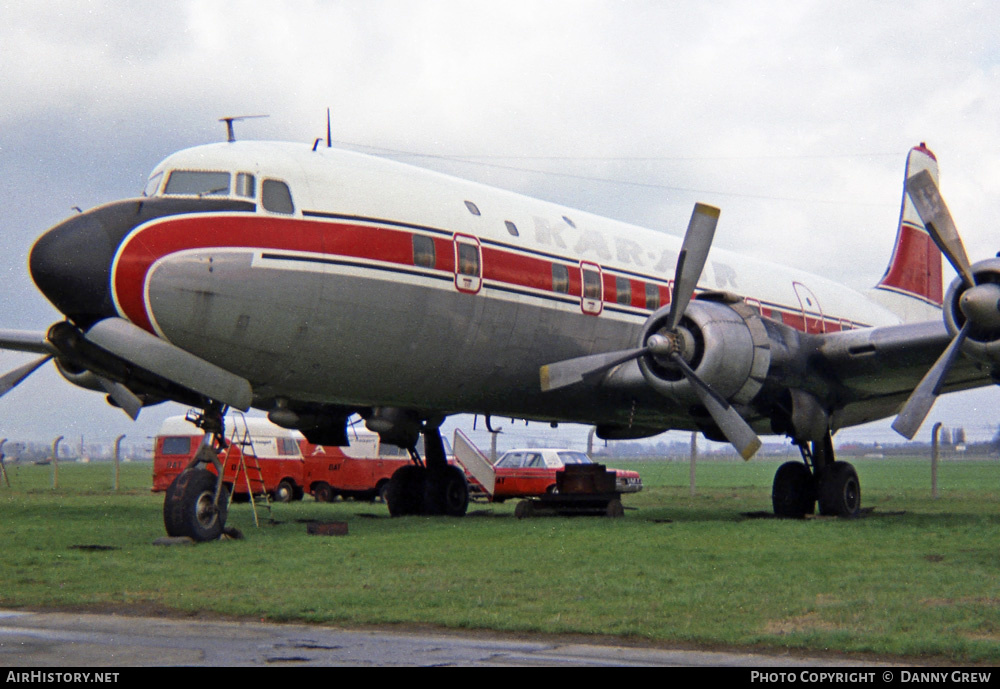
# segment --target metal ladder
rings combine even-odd
[[[241,472],[247,488],[254,517],[255,526],[260,526],[257,510],[257,499],[263,497],[262,504],[268,510],[269,519],[273,520],[270,497],[265,486],[258,456],[256,452],[245,415],[241,412],[233,412],[232,417],[232,428],[226,453],[226,461],[228,462],[233,447],[239,447],[239,460],[233,480],[234,491],[230,495],[230,504],[235,493],[235,488],[240,479]],[[239,427],[242,420],[242,432]]]

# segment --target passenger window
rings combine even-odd
[[[466,200],[465,204],[470,213],[476,216],[480,216],[481,214],[479,209],[476,204],[470,201]]]
[[[294,207],[291,194],[288,186],[282,181],[268,179],[263,181],[261,198],[263,206],[268,211],[277,213],[290,214],[294,213]]]
[[[255,187],[255,175],[248,173],[238,173],[236,179],[236,186],[235,191],[236,195],[249,198],[253,198],[256,192]]]
[[[413,265],[429,268],[434,268],[436,263],[434,242],[432,238],[421,235],[413,235]]]
[[[660,291],[658,285],[651,283],[647,283],[645,286],[645,290],[646,308],[652,310],[656,310],[660,308]]]
[[[553,291],[563,293],[569,293],[569,273],[566,266],[559,264],[552,264],[552,273]]]
[[[458,245],[458,272],[463,275],[479,277],[480,273],[479,254],[477,245],[459,242]]]
[[[618,276],[615,280],[616,284],[616,297],[617,303],[624,305],[631,305],[631,287],[630,280],[627,278]]]
[[[593,270],[583,269],[583,295],[585,299],[601,300],[602,296],[601,281],[599,272]]]
[[[516,226],[513,222],[509,221],[505,221],[505,225],[509,234],[515,237],[519,237],[519,232]]]

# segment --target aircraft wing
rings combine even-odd
[[[847,331],[820,336],[819,345],[814,354],[807,358],[808,377],[820,378],[827,391],[826,396],[833,409],[831,424],[834,429],[884,418],[896,414],[953,339],[942,321],[929,321],[918,323]],[[965,357],[959,357],[944,379],[940,392],[949,392],[985,386],[995,382],[988,367]]]

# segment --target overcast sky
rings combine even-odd
[[[176,149],[224,139],[223,115],[268,114],[236,125],[239,138],[311,141],[325,134],[325,110],[332,107],[334,140],[359,150],[419,153],[411,162],[680,235],[696,200],[723,208],[716,245],[816,272],[865,290],[885,271],[898,217],[905,157],[910,147],[924,140],[940,159],[941,186],[973,260],[993,256],[998,248],[991,215],[1000,207],[1000,4],[981,2],[654,2],[518,1],[191,2],[37,1],[0,4],[0,327],[43,330],[60,316],[33,287],[25,266],[34,237],[74,211],[139,193],[152,166]],[[145,410],[135,425],[96,394],[72,388],[47,367],[0,401],[0,436],[49,438],[60,433],[150,436],[164,416],[185,411],[174,404]],[[1000,421],[995,395],[975,393],[938,406],[929,418],[985,429]],[[26,360],[23,355],[0,354],[0,373]]]

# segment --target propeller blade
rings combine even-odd
[[[908,179],[906,185],[907,191],[924,225],[951,265],[962,278],[969,288],[975,285],[970,263],[956,226],[933,178],[927,170],[923,170]]]
[[[721,209],[701,203],[696,203],[683,241],[675,272],[673,292],[671,296],[671,307],[666,325],[667,330],[674,331],[688,306],[704,268],[713,241]]]
[[[651,352],[655,354],[668,355],[673,351],[672,341],[665,336],[654,334],[648,338],[644,347],[580,357],[546,365],[540,368],[541,390],[547,391],[569,386],[581,382],[586,378],[603,372]]]
[[[730,404],[703,381],[679,354],[673,354],[672,358],[685,376],[691,383],[700,399],[722,432],[744,460],[749,460],[760,449],[762,442],[750,426]]]
[[[618,365],[637,358],[646,353],[647,347],[638,348],[575,358],[546,365],[540,368],[541,388],[543,392],[558,389],[581,382],[587,377],[606,371]]]
[[[961,350],[961,346],[971,327],[971,322],[968,320],[946,349],[911,394],[905,405],[892,424],[892,429],[910,440],[915,436],[937,398],[945,378]]]
[[[130,390],[126,386],[101,376],[97,376],[98,381],[115,403],[135,422],[143,405],[142,401]]]
[[[49,354],[12,370],[0,378],[0,396],[4,395],[19,384],[32,373],[52,358]]]

